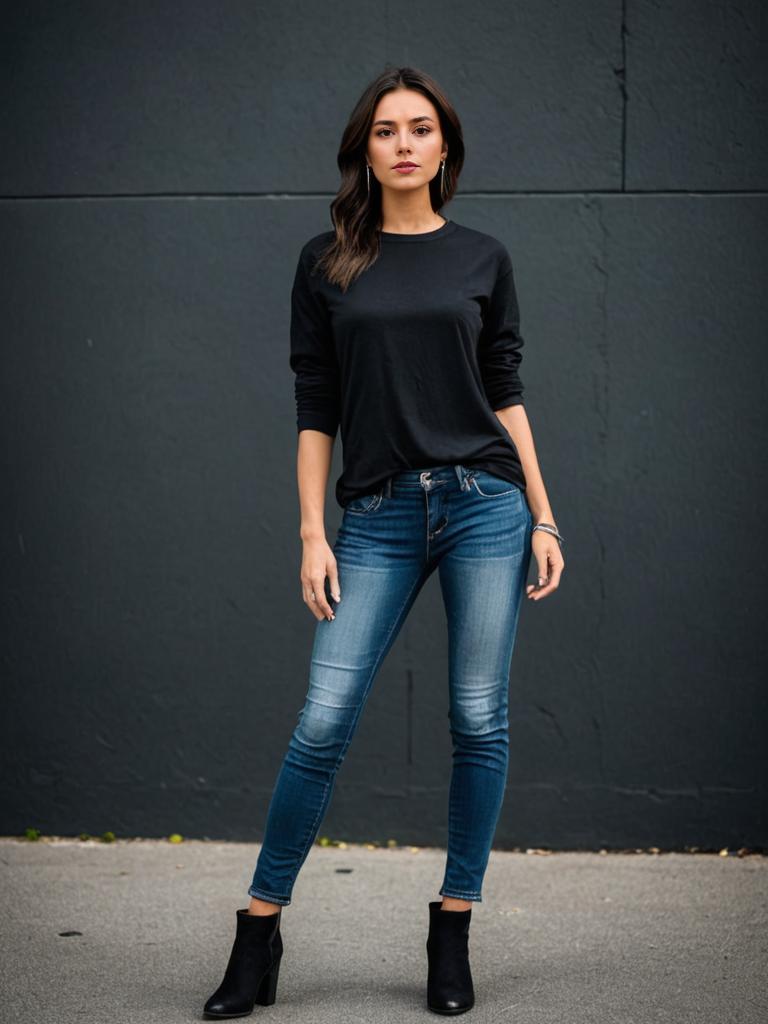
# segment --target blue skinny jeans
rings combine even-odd
[[[441,895],[480,902],[483,880],[504,795],[508,768],[508,692],[511,661],[531,551],[532,515],[519,487],[487,471],[450,464],[398,472],[375,493],[356,498],[345,508],[333,549],[338,564],[341,602],[332,600],[327,580],[325,590],[336,619],[317,621],[310,666],[308,690],[275,784],[267,815],[264,838],[248,895],[277,904],[289,905],[296,877],[314,841],[331,797],[335,778],[348,749],[375,676],[427,577],[437,568],[447,619],[449,643],[449,722],[453,752],[448,807],[448,846]]]

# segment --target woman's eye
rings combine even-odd
[[[429,134],[432,130],[426,126],[422,125],[417,127],[418,128],[414,130],[423,134],[421,135]],[[383,137],[383,132],[391,132],[391,129],[384,128],[380,130],[376,133],[379,137]]]

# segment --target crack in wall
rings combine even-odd
[[[627,38],[628,34],[627,17],[627,0],[623,0],[620,31],[622,62],[619,67],[614,67],[613,70],[618,82],[622,98],[621,139],[621,180],[620,189],[622,193],[626,191],[626,159],[627,137],[627,106],[628,100],[627,77]]]

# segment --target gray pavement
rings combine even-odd
[[[763,1024],[767,1021],[768,859],[757,855],[556,853],[545,855],[492,851],[482,902],[474,907],[469,942],[477,1005],[460,1019],[482,1024],[578,1024],[582,1022]],[[245,905],[259,844],[128,840],[108,844],[59,839],[32,842],[0,838],[2,881],[0,1021],[181,1023],[201,1019],[202,1004],[221,979],[234,935],[235,909]],[[437,848],[313,847],[303,867],[281,924],[285,948],[275,1005],[256,1008],[248,1019],[303,1024],[383,1024],[442,1019],[425,1007],[427,902],[437,897],[446,853]]]

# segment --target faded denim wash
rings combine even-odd
[[[532,517],[521,488],[487,471],[451,464],[397,472],[375,493],[356,498],[346,506],[333,548],[338,566],[342,600],[336,603],[325,589],[336,618],[318,620],[311,658],[308,691],[275,784],[249,895],[278,904],[289,905],[296,877],[315,839],[331,797],[334,781],[354,734],[374,678],[427,577],[437,567],[447,618],[449,646],[449,725],[454,747],[449,791],[447,860],[440,895],[481,902],[482,884],[505,791],[508,765],[508,694],[511,660],[531,552]]]

